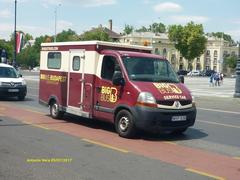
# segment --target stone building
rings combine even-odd
[[[121,42],[136,45],[153,46],[153,53],[158,54],[167,58],[171,63],[173,67],[176,71],[180,69],[189,70],[200,70],[211,69],[221,73],[224,69],[223,62],[224,57],[230,55],[237,55],[238,51],[238,46],[233,46],[228,42],[220,38],[212,37],[206,37],[208,39],[205,52],[199,57],[195,58],[192,62],[190,62],[182,57],[179,51],[175,50],[174,43],[169,40],[167,34],[163,33],[141,32],[133,32],[132,34],[126,35],[121,37]]]

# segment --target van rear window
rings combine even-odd
[[[48,69],[60,69],[61,67],[61,53],[59,52],[49,52],[48,55],[47,65]]]

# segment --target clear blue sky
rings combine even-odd
[[[239,41],[240,39],[240,0],[174,0],[170,1],[158,0],[17,0],[17,30],[21,30],[34,36],[35,37],[46,34],[50,35],[54,35],[55,10],[57,7],[57,32],[61,32],[64,28],[66,30],[69,28],[75,31],[79,34],[101,24],[104,26],[108,27],[108,20],[113,19],[113,30],[117,32],[122,32],[126,23],[140,29],[141,26],[148,26],[154,22],[161,22],[167,25],[176,24],[180,24],[184,25],[188,22],[192,21],[203,24],[205,32],[223,32],[231,35],[234,40]],[[0,0],[0,39],[9,39],[10,35],[13,31],[14,27],[14,0]]]

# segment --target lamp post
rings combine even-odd
[[[16,24],[17,10],[17,0],[15,0],[15,13],[14,28],[14,47],[13,62],[13,66],[16,66],[16,56],[17,48],[17,44],[16,39],[17,41],[16,28]]]
[[[54,42],[56,42],[57,32],[57,11],[59,6],[60,8],[61,4],[57,4],[59,5],[55,7],[55,12],[54,10],[55,16],[55,31],[54,38]]]
[[[236,77],[235,90],[234,97],[236,98],[240,98],[240,43],[239,41],[238,48],[238,56],[236,70]]]

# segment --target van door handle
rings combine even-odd
[[[99,94],[101,91],[101,87],[96,87],[96,90]]]

